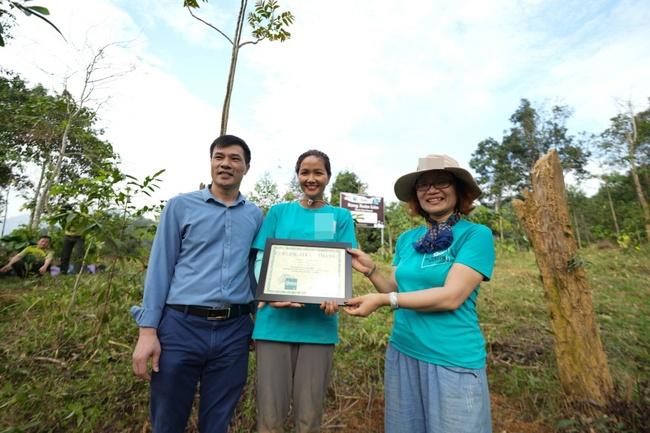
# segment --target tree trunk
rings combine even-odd
[[[567,207],[562,169],[557,151],[553,150],[537,161],[532,172],[532,182],[533,192],[523,191],[525,201],[515,200],[512,205],[530,239],[537,261],[546,295],[561,385],[569,400],[574,403],[605,405],[613,387],[607,361],[601,343],[598,326],[595,320],[591,297],[585,274],[584,263],[580,258],[572,231]]]
[[[581,219],[583,227],[585,227],[585,231],[587,239],[588,244],[592,244],[593,243],[593,239],[592,239],[589,227],[586,222],[584,217],[584,213],[581,213]]]
[[[610,210],[612,214],[614,224],[617,236],[617,237],[620,236],[620,230],[618,224],[616,213],[614,208],[608,183],[605,184],[606,188]]]
[[[222,110],[222,115],[220,133],[221,135],[225,135],[227,131],[228,120],[229,116],[229,111],[234,83],[239,50],[243,27],[245,19],[245,13],[247,6],[247,0],[242,0],[235,32],[235,34],[232,45],[233,45],[232,50],[230,67],[227,85],[226,93],[224,98],[224,102]]]
[[[34,190],[34,196],[33,203],[34,205],[31,209],[29,220],[28,227],[38,229],[40,222],[40,217],[41,213],[42,205],[39,204],[41,188],[45,177],[50,168],[51,154],[48,152],[45,156],[42,166],[38,182]],[[38,209],[38,218],[36,213]]]
[[[70,128],[73,119],[77,117],[81,110],[78,109],[66,119],[66,125],[62,134],[58,154],[54,168],[47,176],[45,184],[40,191],[40,193],[34,212],[33,228],[37,228],[40,223],[41,216],[44,210],[49,208],[48,202],[51,188],[53,184],[57,182],[61,173],[61,169],[66,152]]]
[[[577,211],[574,207],[574,213],[573,211],[574,219],[575,234],[576,236],[578,249],[582,249],[583,247],[580,233],[580,229],[577,216]]]
[[[650,241],[650,208],[645,198],[641,185],[635,162],[635,144],[638,138],[636,127],[635,118],[633,114],[632,118],[634,134],[633,136],[628,132],[626,132],[626,136],[628,143],[631,171],[632,176],[636,192],[643,211],[645,222],[646,237],[649,243]]]
[[[495,214],[497,215],[499,226],[500,240],[503,244],[504,240],[504,234],[503,217],[500,213],[500,201],[501,203],[500,197],[497,197],[495,201]]]

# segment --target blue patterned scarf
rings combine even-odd
[[[413,243],[413,246],[415,250],[421,253],[429,253],[440,250],[443,250],[449,247],[453,241],[453,235],[451,227],[460,220],[460,216],[456,214],[452,214],[445,222],[440,223],[430,218],[427,214],[425,217],[426,221],[432,226],[418,241]]]

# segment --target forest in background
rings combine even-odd
[[[610,126],[604,131],[569,134],[567,124],[573,113],[572,108],[564,105],[552,105],[548,100],[537,104],[522,98],[519,106],[509,119],[512,126],[499,138],[488,137],[479,143],[471,156],[470,165],[484,193],[470,218],[492,228],[496,239],[516,249],[528,247],[526,238],[510,204],[530,187],[530,172],[536,160],[551,149],[558,151],[566,175],[572,179],[566,190],[574,231],[580,246],[601,242],[625,248],[635,247],[647,241],[650,228],[650,212],[647,201],[650,184],[650,105],[637,110],[629,101],[621,101],[613,110]],[[99,221],[116,212],[124,211],[124,200],[138,190],[138,194],[150,194],[159,184],[158,177],[164,170],[140,180],[121,171],[119,156],[108,141],[101,139],[104,131],[96,128],[98,113],[65,91],[61,95],[39,86],[31,86],[18,75],[2,69],[0,76],[0,148],[0,209],[6,218],[6,200],[10,191],[18,192],[26,203],[25,208],[30,214],[28,229],[38,231],[44,225],[56,236],[56,228],[62,221],[79,220],[91,231],[101,225]],[[406,216],[400,202],[388,202],[385,209],[384,246],[379,230],[363,228],[357,230],[361,245],[370,252],[382,250],[390,254],[399,234],[421,223]],[[245,195],[266,211],[273,203],[298,199],[300,192],[296,179],[274,179],[266,172]],[[347,170],[334,174],[328,192],[331,204],[338,206],[340,192],[364,194],[370,187],[353,172]],[[163,203],[138,210],[131,200],[126,218],[155,218]],[[588,182],[599,184],[596,194],[589,195],[582,186]],[[76,203],[74,212],[64,211],[64,205]],[[25,173],[38,173],[36,178]]]

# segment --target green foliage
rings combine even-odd
[[[399,202],[391,202],[385,206],[385,235],[388,246],[385,250],[385,252],[392,255],[394,246],[397,240],[402,233],[421,225],[424,224],[423,218],[419,216],[415,218],[411,218],[406,212],[405,207],[405,203],[397,201]],[[375,251],[367,251],[371,253]]]
[[[260,179],[255,184],[252,193],[247,194],[247,198],[258,206],[263,212],[266,215],[271,206],[281,201],[277,186],[277,185],[272,179],[269,172],[267,170]]]
[[[589,262],[578,254],[573,253],[570,257],[567,263],[566,268],[569,272],[573,270],[581,267],[585,267]]]
[[[11,252],[20,251],[26,247],[37,243],[42,234],[39,230],[26,227],[23,226],[11,232],[10,234],[6,235],[0,239],[3,249],[7,252]]]
[[[552,105],[549,114],[544,106],[535,109],[527,99],[521,99],[520,105],[509,119],[513,126],[500,143],[493,138],[489,138],[479,143],[478,148],[472,155],[470,165],[478,174],[477,182],[484,187],[488,196],[498,200],[511,197],[523,189],[530,189],[531,184],[530,173],[535,162],[551,149],[557,149],[564,169],[573,173],[578,177],[586,175],[586,167],[590,153],[585,143],[568,134],[566,124],[574,111],[566,105]]]
[[[582,193],[571,188],[567,188],[567,199],[573,222],[577,221],[577,225],[583,239],[583,244],[593,243],[601,241],[616,243],[618,238],[624,235],[629,237],[632,244],[637,245],[643,243],[646,239],[643,210],[640,206],[631,173],[627,172],[600,176],[603,183],[596,194],[588,198]],[[645,176],[642,185],[646,185],[643,190],[650,193],[650,177]]]
[[[302,196],[302,191],[296,176],[294,175],[288,185],[288,188],[282,198],[282,202],[289,202],[297,200]]]
[[[27,16],[34,16],[46,22],[53,28],[65,39],[59,29],[45,17],[49,14],[49,10],[40,6],[28,6],[27,3],[33,0],[23,0],[17,1],[8,0],[8,7],[4,5],[4,1],[0,1],[0,47],[5,47],[5,38],[10,38],[10,35],[6,34],[6,30],[12,26],[6,24],[7,20],[12,22],[15,20],[15,16],[11,12],[12,9],[16,9],[22,12]]]
[[[616,243],[620,239],[624,239],[623,245],[638,246],[647,241],[647,209],[639,205],[641,195],[647,197],[650,190],[650,107],[631,118],[632,108],[612,118],[612,124],[600,137],[600,142],[591,134],[582,133],[579,138],[568,135],[565,124],[573,112],[568,106],[554,105],[546,115],[546,108],[534,108],[528,100],[522,99],[519,107],[510,119],[513,126],[500,142],[490,137],[480,142],[470,161],[470,165],[477,173],[477,180],[485,193],[484,209],[480,207],[468,218],[490,227],[502,242],[513,242],[517,249],[527,247],[528,240],[511,206],[512,199],[519,198],[519,192],[530,187],[530,172],[536,160],[552,148],[557,149],[565,172],[571,172],[578,181],[586,177],[585,168],[595,144],[599,146],[602,163],[620,171],[601,175],[602,184],[595,195],[588,197],[577,187],[567,186],[566,193],[574,233],[582,246],[600,242]],[[637,139],[631,147],[628,139],[636,134]]]
[[[642,289],[646,275],[650,272],[650,249],[641,249],[630,254],[614,250],[584,249],[575,261],[590,264],[586,270],[601,338],[617,390],[611,397],[610,406],[601,416],[587,417],[571,410],[560,390],[544,291],[540,281],[534,255],[526,252],[506,253],[497,245],[497,264],[491,282],[482,284],[479,305],[480,320],[488,343],[488,370],[492,394],[503,395],[518,401],[529,420],[538,419],[552,427],[558,422],[575,426],[583,421],[587,427],[583,430],[565,430],[570,431],[610,431],[630,432],[638,430],[634,427],[650,420],[650,413],[641,409],[648,406],[648,380],[650,376],[650,334],[644,331],[649,326],[648,317],[641,312],[650,307],[650,296]],[[622,422],[626,426],[618,430],[613,427]],[[609,429],[598,429],[601,424]]]
[[[293,24],[295,18],[290,11],[283,12],[278,14],[279,5],[276,0],[258,0],[254,6],[254,11],[248,14],[247,21],[250,25],[252,34],[257,40],[256,42],[266,39],[273,41],[279,40],[281,43],[292,37],[286,28]],[[197,0],[184,0],[183,7],[195,9],[201,8]],[[242,1],[242,14],[245,10],[246,2]],[[241,27],[241,22],[237,22],[237,27]],[[201,0],[207,3],[208,0]]]
[[[624,109],[624,111],[611,118],[611,125],[601,134],[601,140],[598,145],[602,153],[603,163],[615,169],[623,169],[628,170],[631,164],[637,164],[641,166],[650,164],[650,103],[648,109],[636,114],[630,102]],[[637,140],[632,144],[628,141],[636,136]]]
[[[137,327],[126,310],[141,301],[144,270],[127,262],[115,270],[113,284],[120,289],[108,291],[109,274],[83,275],[79,283],[78,298],[69,314],[64,313],[72,295],[73,278],[45,276],[25,283],[15,277],[1,279],[2,293],[0,303],[0,388],[0,431],[59,432],[85,432],[108,431],[133,432],[148,431],[148,384],[132,376],[131,355],[137,339]],[[494,431],[567,431],[624,432],[641,431],[650,421],[647,409],[650,405],[650,335],[647,331],[649,324],[650,296],[645,289],[650,268],[650,251],[646,248],[626,253],[614,250],[585,249],[581,254],[590,264],[587,274],[602,340],[616,387],[610,406],[599,416],[586,416],[568,406],[560,389],[544,293],[533,253],[508,251],[497,244],[498,256],[492,280],[482,284],[477,306],[488,349],[487,369],[490,383]],[[384,353],[392,327],[392,314],[387,307],[364,319],[340,314],[340,343],[336,346],[332,376],[324,409],[324,427],[337,425],[342,432],[376,432],[382,430]],[[250,376],[231,426],[231,432],[255,431],[255,359],[252,355],[249,365]],[[366,278],[355,272],[353,276],[354,296],[374,291]],[[390,263],[373,254],[381,273],[390,275]],[[94,339],[98,316],[104,319],[103,332]],[[109,293],[109,308],[102,314],[102,300]],[[196,424],[196,412],[189,423]]]
[[[347,170],[344,170],[337,175],[331,186],[330,195],[331,193],[330,203],[334,206],[340,206],[340,193],[344,192],[356,194],[364,194],[368,185],[361,181],[355,173]]]
[[[259,40],[267,39],[271,41],[278,40],[283,42],[290,38],[291,34],[285,29],[294,23],[295,18],[290,11],[284,12],[278,15],[276,12],[280,7],[276,0],[258,0],[255,5],[255,12],[251,12],[248,16],[248,22],[252,29],[252,35]]]
[[[0,179],[4,188],[11,181],[14,190],[18,190],[27,202],[26,208],[36,210],[38,200],[42,198],[56,208],[64,203],[52,202],[50,184],[66,185],[75,184],[83,191],[85,185],[106,172],[115,170],[119,159],[111,144],[100,139],[104,131],[95,129],[96,113],[88,108],[78,107],[65,90],[62,95],[55,94],[51,95],[40,85],[31,88],[18,76],[6,72],[0,75],[0,91],[4,100],[0,107],[0,120],[6,125],[0,133],[0,146],[8,151],[0,158],[0,173],[6,173]],[[28,167],[38,168],[39,177],[35,179],[25,176]],[[41,216],[38,211],[32,226],[36,226]],[[42,201],[40,209],[48,208]]]

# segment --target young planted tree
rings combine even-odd
[[[232,46],[230,67],[222,111],[221,127],[220,131],[221,135],[226,134],[231,100],[239,51],[244,45],[255,44],[266,39],[270,41],[285,41],[292,36],[286,29],[292,24],[295,18],[290,11],[278,13],[279,6],[276,0],[260,0],[255,3],[254,12],[249,13],[247,18],[245,18],[248,0],[240,0],[240,6],[233,38],[229,37],[223,30],[195,14],[193,10],[199,8],[198,0],[184,0],[184,6],[194,18],[216,31],[228,41]],[[251,27],[254,40],[241,42],[245,19],[246,19]],[[205,3],[209,0],[201,0]]]

